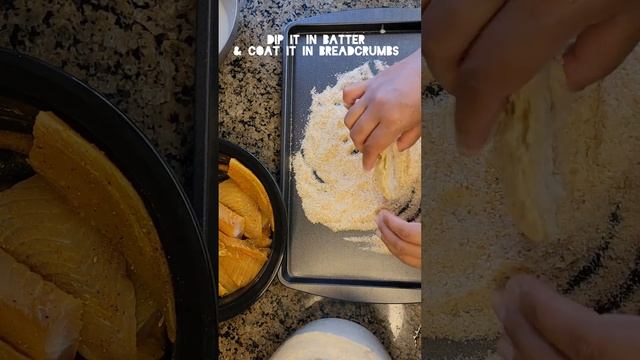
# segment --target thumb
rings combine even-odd
[[[603,335],[599,326],[600,316],[592,310],[572,301],[558,293],[540,280],[528,275],[517,275],[508,282],[505,290],[506,298],[515,303],[518,310],[530,325],[552,346],[570,359],[607,359],[601,356],[601,340]]]

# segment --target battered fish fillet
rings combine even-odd
[[[234,212],[245,218],[245,226],[244,231],[246,236],[250,238],[260,238],[262,234],[262,216],[259,208],[256,202],[247,194],[242,190],[234,180],[230,179],[219,184],[219,202],[234,211]]]
[[[36,175],[0,193],[0,248],[61,289],[82,301],[84,306],[79,351],[87,359],[128,359],[135,355],[136,345],[135,297],[132,283],[127,277],[125,260],[98,231],[84,221],[42,177]]]
[[[268,228],[264,228],[262,232],[262,236],[258,238],[254,239],[249,239],[248,241],[254,246],[258,248],[267,248],[271,246],[272,241],[271,236],[271,232]]]
[[[559,180],[554,173],[553,135],[554,111],[555,106],[551,86],[551,67],[547,66],[517,93],[509,101],[497,132],[495,142],[501,179],[507,198],[510,211],[517,226],[531,240],[541,242],[553,240],[558,237],[557,211],[559,199],[563,196],[563,190]]]
[[[130,182],[110,160],[95,146],[89,143],[54,114],[50,112],[39,112],[34,127],[34,145],[29,159],[35,171],[40,174],[60,192],[81,216],[86,223],[93,224],[115,248],[120,250],[127,261],[133,282],[140,283],[149,290],[158,307],[162,309],[169,339],[175,342],[176,328],[174,295],[171,276],[168,265],[157,231],[144,203]]]
[[[242,190],[255,200],[259,207],[262,215],[263,225],[269,224],[272,230],[274,230],[274,218],[269,197],[263,185],[257,177],[252,172],[236,159],[232,158],[229,164],[229,168],[227,173],[230,178],[235,181]]]
[[[53,284],[44,280],[41,276],[30,271],[26,266],[19,263],[4,251],[0,250],[0,340],[0,359],[22,359],[20,352],[36,360],[45,359],[74,359],[80,336],[82,309],[82,303]]]
[[[237,214],[223,204],[219,202],[219,227],[221,231],[230,236],[238,238],[241,238],[244,232],[245,219],[241,216]]]
[[[224,233],[219,232],[219,270],[220,284],[229,291],[232,292],[249,284],[258,274],[267,260],[267,256],[265,254],[244,241],[226,236]]]

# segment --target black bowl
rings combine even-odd
[[[176,304],[177,328],[177,340],[166,356],[178,359],[214,359],[217,355],[216,289],[214,285],[212,267],[194,214],[187,197],[167,165],[139,129],[122,113],[99,94],[76,79],[36,59],[9,51],[0,49],[0,96],[22,103],[26,107],[53,111],[86,139],[99,147],[124,174],[137,190],[144,202],[159,233],[172,275]]]
[[[275,227],[272,241],[270,257],[254,280],[248,285],[225,297],[218,299],[218,315],[220,321],[225,321],[243,312],[256,302],[265,292],[276,276],[282,261],[287,236],[286,215],[283,198],[275,180],[271,174],[257,158],[242,148],[228,141],[219,139],[219,153],[236,159],[253,172],[264,186],[269,196],[274,215]]]

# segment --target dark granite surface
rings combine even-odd
[[[394,359],[420,359],[419,340],[414,340],[420,324],[420,305],[375,305],[350,303],[323,298],[288,289],[275,280],[264,296],[245,313],[220,325],[221,359],[267,359],[285,339],[297,329],[312,320],[327,317],[339,317],[355,321],[372,331],[383,343]],[[279,160],[281,101],[281,57],[254,57],[229,55],[220,69],[220,135],[252,152],[276,175],[280,165]],[[295,19],[351,8],[376,7],[418,7],[419,1],[366,0],[361,2],[341,1],[313,1],[256,0],[247,2],[241,11],[237,38],[234,45],[244,49],[251,45],[262,45],[267,34],[280,34],[287,23]]]
[[[1,0],[0,5],[0,46],[37,57],[66,71],[100,92],[133,120],[153,142],[181,179],[190,173],[192,161],[192,116],[194,95],[195,39],[195,14],[196,2],[192,0],[102,0],[86,1],[48,0],[44,1],[24,0]]]

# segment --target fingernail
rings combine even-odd
[[[378,238],[382,238],[381,233],[381,231],[380,230],[376,230],[376,231],[375,233]]]

